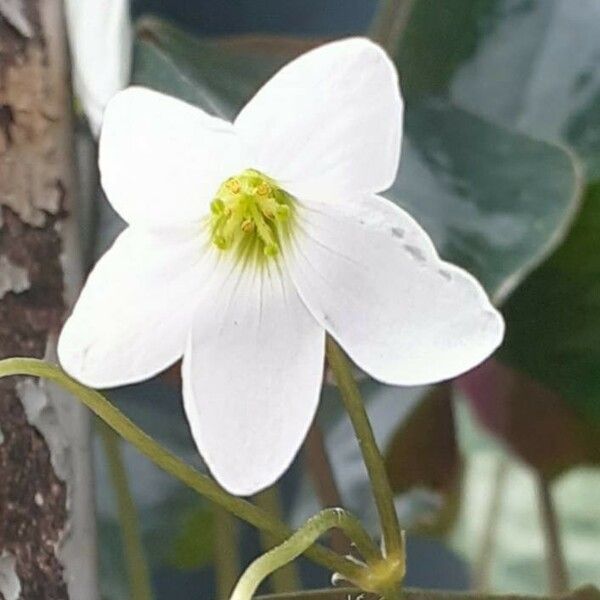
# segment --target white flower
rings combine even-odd
[[[333,336],[360,367],[380,381],[401,385],[425,384],[453,377],[483,361],[501,342],[504,323],[475,279],[462,270],[440,260],[429,237],[407,213],[376,194],[393,183],[399,160],[403,108],[394,67],[381,49],[365,39],[347,39],[315,49],[287,65],[268,82],[230,124],[182,102],[145,89],[131,88],[117,95],[107,108],[100,146],[102,183],[112,205],[130,225],[93,269],[73,313],[62,331],[58,351],[63,368],[83,383],[100,388],[141,381],[163,370],[183,355],[184,406],[196,444],[216,479],[233,494],[250,494],[274,482],[290,464],[304,438],[317,408],[323,373],[325,332]]]
[[[97,136],[100,130],[104,110],[111,97],[129,83],[133,38],[129,12],[129,0],[66,0],[65,7],[72,58],[74,87],[93,132]]]

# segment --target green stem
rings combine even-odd
[[[350,418],[357,437],[365,465],[368,472],[381,524],[385,551],[385,555],[404,560],[404,552],[402,536],[394,505],[393,495],[382,456],[379,450],[360,392],[353,375],[350,363],[343,352],[333,339],[328,335],[326,345],[326,352],[329,365],[333,373],[346,409]]]
[[[569,576],[561,540],[558,519],[549,483],[542,474],[536,472],[536,479],[543,532],[545,538],[547,570],[550,594],[561,595],[569,592]]]
[[[273,592],[277,594],[301,589],[301,584],[299,575],[295,563],[291,562],[273,573],[270,581]],[[270,514],[281,520],[283,515],[279,490],[276,484],[256,495],[255,500],[257,505]],[[261,532],[260,536],[262,548],[266,552],[278,543],[271,535],[265,532]]]
[[[98,429],[104,448],[111,481],[116,497],[119,523],[123,542],[124,554],[128,576],[130,596],[131,600],[150,600],[153,596],[148,565],[144,554],[137,510],[129,488],[127,473],[123,462],[120,444],[120,439],[113,430],[106,426],[103,422],[98,422]]]
[[[278,540],[286,540],[293,532],[284,524],[249,502],[227,493],[209,477],[200,473],[161,446],[125,416],[100,393],[81,384],[66,374],[60,367],[37,359],[27,358],[8,358],[0,361],[0,377],[18,375],[27,375],[49,379],[71,393],[120,435],[158,466],[200,494],[241,519],[262,530],[269,532]],[[349,560],[336,554],[323,546],[315,545],[304,552],[308,558],[334,572],[338,572],[347,580],[356,583],[362,579],[363,569]]]
[[[215,528],[214,561],[216,580],[217,596],[218,600],[227,600],[231,593],[239,576],[240,568],[240,561],[238,549],[239,545],[239,533],[238,524],[233,515],[218,505],[215,505]]]
[[[324,510],[310,519],[287,540],[282,543],[257,559],[248,567],[238,582],[231,597],[231,600],[250,600],[263,580],[278,569],[294,560],[309,548],[323,533],[333,528],[341,528],[355,541],[364,555],[368,555],[377,561],[378,557],[377,549],[356,518],[342,509],[334,508]],[[373,589],[369,591],[377,591]]]

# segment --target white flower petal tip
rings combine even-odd
[[[248,166],[240,143],[232,125],[178,99],[141,87],[131,87],[113,96],[106,109],[99,145],[99,163],[102,185],[112,206],[128,224],[155,230],[170,227],[197,227],[209,210],[209,204],[220,184],[232,175]]]
[[[255,167],[288,186],[288,191],[300,195],[312,188],[336,192],[339,197],[355,191],[378,192],[389,188],[395,179],[399,162],[403,115],[403,103],[400,93],[396,68],[381,47],[364,38],[348,38],[321,46],[302,55],[285,66],[268,81],[242,110],[235,121],[236,130],[253,155]]]
[[[212,270],[209,256],[202,258],[197,238],[177,235],[155,235],[127,228],[117,239],[112,246],[98,262],[90,274],[71,315],[61,331],[57,348],[60,364],[69,374],[86,385],[99,388],[110,387],[142,381],[164,370],[182,356],[198,294],[208,271]]]
[[[295,239],[289,263],[291,276],[302,298],[318,321],[341,345],[359,367],[380,381],[394,385],[422,385],[452,378],[474,367],[490,355],[502,341],[504,330],[503,318],[490,303],[480,284],[468,272],[440,260],[428,235],[408,214],[383,198],[368,197],[345,205],[307,203],[301,219],[302,231]]]
[[[271,485],[286,471],[301,446],[316,412],[321,389],[324,365],[324,332],[307,311],[287,277],[275,268],[266,268],[254,273],[233,273],[219,289],[207,290],[202,299],[184,357],[182,376],[185,411],[197,446],[215,479],[228,491],[237,495],[251,495]]]

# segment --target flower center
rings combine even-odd
[[[290,225],[293,219],[294,201],[293,197],[282,189],[270,178],[254,169],[246,169],[241,173],[226,180],[219,188],[211,204],[211,212],[209,223],[212,243],[221,250],[234,249],[245,257],[251,254],[258,256],[275,257],[280,253],[282,241],[289,235]]]

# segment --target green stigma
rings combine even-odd
[[[219,188],[211,204],[211,213],[209,219],[209,225],[212,243],[221,250],[234,249],[240,256],[275,257],[280,253],[282,243],[289,234],[290,225],[293,218],[293,197],[283,190],[269,177],[253,169],[247,169],[238,175],[227,179]]]

